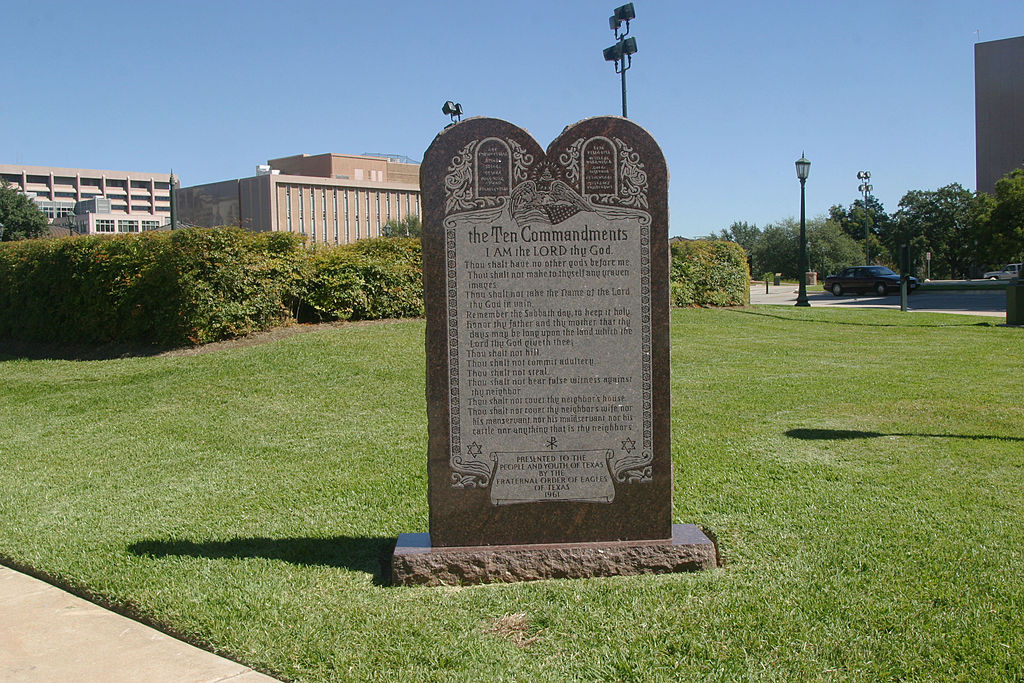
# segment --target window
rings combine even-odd
[[[293,232],[292,217],[292,207],[291,188],[286,187],[286,215],[287,227],[289,232]]]
[[[157,182],[154,184],[155,188],[155,189],[162,190],[169,190],[169,183],[165,182]]]
[[[136,181],[132,180],[131,183],[131,188],[136,189],[149,189],[150,183],[147,181]]]
[[[101,233],[113,233],[115,230],[115,221],[112,219],[96,219],[95,224],[96,232]]]
[[[299,230],[300,234],[305,234],[304,223],[303,196],[303,191],[301,187],[298,187],[298,198],[299,220]]]
[[[381,212],[380,193],[378,192],[375,196],[376,212],[375,221],[377,233],[379,237],[381,225]]]
[[[338,189],[333,189],[333,207],[334,213],[333,217],[334,237],[334,243],[339,244],[339,230],[338,207]]]
[[[159,221],[142,220],[142,231],[157,230],[160,226]]]
[[[360,231],[359,208],[359,195],[358,191],[353,192],[354,198],[354,204],[355,238],[357,241],[360,237]]]
[[[311,240],[314,244],[316,241],[316,224],[315,201],[315,193],[313,188],[309,188],[309,211]]]
[[[327,204],[326,188],[322,188],[321,197],[322,223],[322,241],[327,244],[328,238],[327,211],[326,212]]]
[[[148,202],[151,198],[149,194],[140,195],[136,194],[132,194],[130,198],[134,201],[144,201]]]
[[[117,220],[117,231],[120,233],[135,232],[139,232],[139,222],[136,220]]]
[[[387,220],[391,221],[391,193],[387,193],[385,199],[386,197],[386,216]]]
[[[78,193],[74,192],[55,192],[55,197],[62,198],[76,198]]]
[[[365,233],[366,237],[370,237],[371,233],[370,226],[371,226],[370,219],[370,194],[367,190],[366,195],[365,228],[366,228]]]
[[[343,199],[344,203],[345,237],[345,242],[346,244],[350,242],[349,206],[348,191],[345,189]]]

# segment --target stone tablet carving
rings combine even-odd
[[[429,452],[431,540],[435,546],[663,539],[671,536],[671,468],[669,452],[667,174],[663,156],[650,135],[625,118],[600,117],[569,126],[545,153],[525,131],[497,119],[475,118],[447,127],[428,149],[420,171],[424,208],[424,274],[427,309]]]

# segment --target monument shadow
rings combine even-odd
[[[225,541],[197,541],[181,539],[139,541],[128,546],[128,551],[138,556],[157,558],[177,556],[210,559],[234,559],[257,558],[277,560],[297,565],[344,568],[373,575],[373,584],[382,586],[391,584],[390,558],[395,545],[395,537],[288,537],[284,538],[252,537],[237,538]]]

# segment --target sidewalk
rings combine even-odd
[[[7,683],[52,683],[56,682],[95,683],[141,682],[152,683],[272,683],[276,680],[244,666],[182,642],[160,632],[76,597],[48,584],[0,565],[0,681]]]
[[[908,299],[908,310],[914,312],[950,313],[1006,318],[1006,290],[990,291],[925,291],[917,290]],[[900,310],[900,296],[896,293],[881,297],[871,294],[835,296],[819,290],[806,292],[812,307],[870,308]],[[766,293],[764,283],[750,286],[750,304],[795,305],[799,290],[795,284],[771,285]]]

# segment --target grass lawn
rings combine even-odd
[[[739,310],[677,310],[672,313],[674,521],[697,523],[716,533],[725,566],[705,573],[442,588],[388,587],[381,580],[380,557],[400,531],[427,531],[423,320],[343,327],[211,354],[79,362],[0,358],[0,559],[38,572],[252,666],[294,680],[478,681],[715,680],[1022,680],[1024,664],[1024,332],[978,318],[883,311],[758,306]]]

